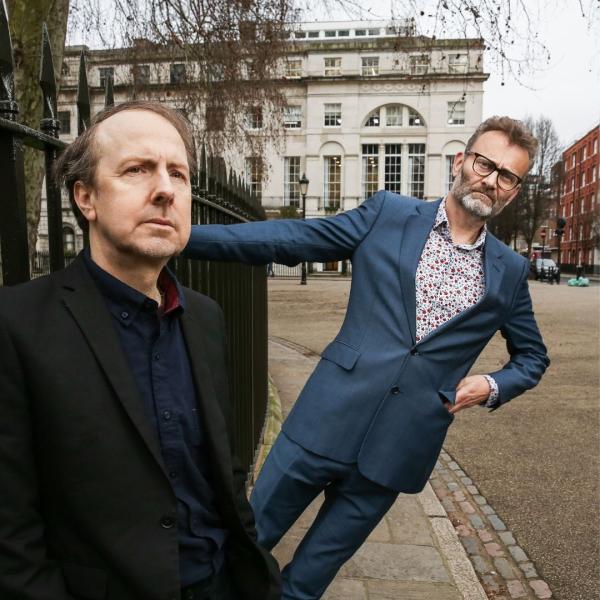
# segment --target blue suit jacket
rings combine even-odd
[[[486,292],[476,305],[453,318],[416,343],[415,339],[416,317],[415,274],[422,250],[433,225],[439,202],[428,203],[381,191],[354,210],[326,219],[272,221],[228,226],[194,226],[186,254],[196,258],[263,264],[273,261],[293,266],[302,260],[317,261],[352,259],[352,282],[346,318],[337,336],[323,351],[322,358],[306,384],[283,427],[286,434],[309,451],[343,462],[357,462],[360,472],[369,479],[394,490],[411,493],[421,491],[431,473],[452,418],[442,400],[454,401],[456,386],[498,329],[506,339],[510,359],[503,368],[491,374],[498,383],[501,405],[536,385],[549,362],[532,310],[527,283],[528,262],[488,233],[484,248]]]

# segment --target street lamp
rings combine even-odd
[[[302,218],[304,222],[306,213],[306,197],[309,181],[304,172],[302,176],[298,182],[302,199]],[[305,261],[302,261],[301,270],[301,285],[307,285],[306,263]]]

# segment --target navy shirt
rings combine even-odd
[[[197,408],[197,398],[188,355],[179,318],[185,309],[184,297],[175,277],[165,268],[157,281],[164,299],[160,308],[156,302],[112,276],[95,264],[86,249],[84,256],[86,265],[109,309],[124,352],[140,393],[145,411],[155,430],[177,502],[181,585],[187,586],[219,570],[224,562],[224,546],[227,536],[217,509],[210,473],[210,465]]]

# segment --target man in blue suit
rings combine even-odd
[[[455,413],[478,404],[495,409],[536,385],[549,363],[534,316],[527,284],[528,263],[486,231],[486,222],[514,199],[534,159],[538,142],[521,123],[506,117],[494,117],[482,123],[453,162],[454,186],[444,199],[429,203],[381,191],[355,209],[328,219],[275,221],[228,226],[201,226],[193,228],[186,254],[198,258],[263,264],[273,261],[293,266],[303,260],[313,261],[352,260],[353,278],[346,317],[338,335],[324,350],[320,361],[300,395],[268,457],[251,496],[261,544],[271,549],[310,503],[323,490],[325,502],[284,572],[284,600],[318,600],[344,562],[355,552],[401,493],[417,493],[423,488],[433,468]],[[509,360],[500,370],[489,374],[466,375],[480,353],[498,329],[506,339]]]

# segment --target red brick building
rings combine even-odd
[[[578,264],[586,265],[586,273],[600,272],[600,253],[598,248],[600,223],[599,161],[600,126],[596,126],[563,152],[564,170],[559,212],[567,221],[561,245],[561,255],[560,260],[565,270],[574,270]]]

